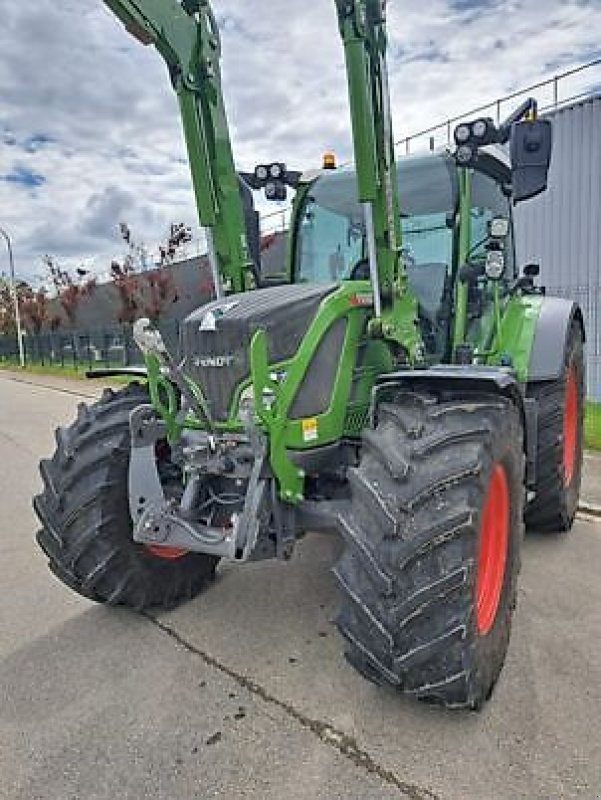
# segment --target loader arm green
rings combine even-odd
[[[387,43],[385,4],[382,0],[336,0],[340,31],[345,52],[359,200],[363,207],[367,232],[371,280],[374,288],[375,316],[371,331],[400,346],[405,360],[412,365],[423,361],[423,345],[418,330],[418,303],[410,289],[402,254],[402,239],[399,196],[386,57]]]
[[[166,62],[179,102],[199,220],[206,233],[216,291],[218,295],[223,291],[242,292],[251,285],[253,264],[249,251],[244,214],[222,92],[220,63],[221,46],[219,33],[209,0],[189,0],[181,4],[175,0],[103,0],[123,23],[128,31],[145,45],[153,44]]]

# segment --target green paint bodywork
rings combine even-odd
[[[545,300],[544,296],[536,295],[513,296],[505,301],[504,307],[500,314],[500,330],[496,332],[492,352],[486,359],[486,363],[491,366],[503,366],[505,361],[509,361],[515,372],[518,382],[524,385],[528,382],[530,359],[539,317]]]
[[[175,442],[181,433],[181,429],[177,421],[177,416],[179,408],[174,387],[170,382],[164,379],[161,370],[161,362],[157,355],[147,354],[145,360],[148,376],[148,383],[151,402],[166,424],[168,439]]]
[[[367,296],[371,290],[369,282],[348,282],[324,300],[293,360],[283,367],[286,376],[283,381],[273,380],[272,376],[281,370],[268,363],[266,334],[262,331],[256,332],[251,344],[251,368],[253,379],[255,411],[269,437],[272,469],[280,481],[282,498],[290,502],[299,502],[303,496],[303,472],[295,467],[288,455],[287,450],[304,450],[333,443],[345,436],[357,436],[359,431],[354,430],[349,421],[352,411],[367,413],[371,390],[377,376],[391,369],[392,364],[388,348],[372,343],[367,349],[361,368],[361,379],[357,381],[353,406],[349,404],[360,341],[365,335],[368,312],[366,307],[353,305],[353,299],[362,294]],[[341,318],[346,318],[346,332],[339,362],[331,365],[336,372],[329,409],[308,420],[296,420],[289,417],[290,410],[314,359],[317,349],[331,327]]]
[[[466,168],[459,168],[458,172],[459,184],[459,215],[458,226],[459,236],[458,259],[457,268],[468,263],[471,245],[471,179],[470,170]],[[468,293],[469,289],[467,283],[457,279],[456,284],[455,306],[453,340],[453,350],[465,343],[467,330],[468,300]]]

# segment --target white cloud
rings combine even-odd
[[[100,273],[121,249],[116,228],[125,219],[138,237],[153,247],[172,221],[196,222],[176,102],[161,57],[134,41],[99,0],[38,0],[35,4],[0,0],[0,175],[10,174],[17,168],[46,179],[36,188],[0,180],[0,222],[13,234],[20,271],[28,276],[40,272],[40,257],[47,251],[68,263],[86,260]],[[395,131],[400,136],[599,55],[600,2],[549,0],[542,9],[540,0],[474,1],[470,0],[391,0],[389,6],[391,49],[390,67]],[[335,149],[344,160],[351,152],[345,76],[333,0],[253,0],[213,0],[223,33],[225,92],[238,164],[247,169],[262,160],[283,159],[296,168],[317,165],[324,150]]]

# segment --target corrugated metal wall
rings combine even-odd
[[[516,241],[518,261],[522,265],[532,261],[540,263],[543,283],[548,287],[549,293],[572,298],[580,303],[587,321],[587,351],[589,396],[601,401],[601,96],[594,96],[549,114],[554,124],[554,149],[548,192],[516,208]]]

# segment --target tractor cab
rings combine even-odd
[[[399,161],[398,174],[403,259],[410,288],[418,302],[421,331],[428,356],[440,362],[451,358],[450,337],[455,285],[459,268],[460,201],[458,167],[455,158],[446,150],[437,153],[406,158]],[[369,280],[365,218],[357,196],[356,174],[351,170],[325,171],[315,180],[301,189],[291,230],[290,277],[294,283],[326,284],[357,280]],[[511,205],[504,187],[510,182],[511,174],[503,152],[499,149],[482,155],[472,177],[471,201],[469,210],[472,246],[469,263],[484,263],[489,245],[491,223],[495,219],[511,220]],[[490,287],[481,282],[470,291],[471,317],[480,319],[492,301]],[[515,264],[511,224],[504,244],[504,275],[507,280],[514,278]]]

